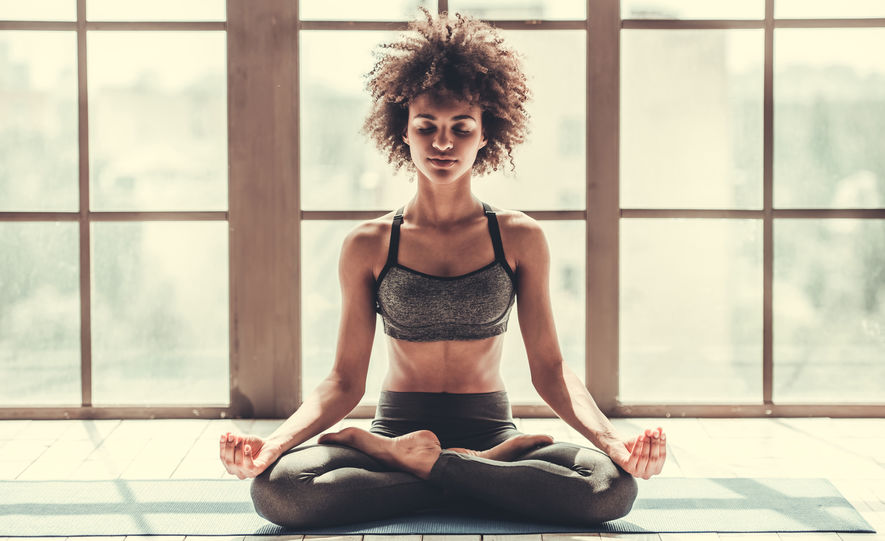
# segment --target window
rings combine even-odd
[[[45,21],[78,21],[74,2],[48,2],[30,9],[0,3],[0,18],[29,20],[0,27],[0,98],[3,120],[0,124],[0,242],[2,246],[0,302],[0,379],[5,380],[0,406],[55,406],[88,410],[98,406],[145,407],[195,405],[226,408],[229,401],[229,312],[228,289],[226,40],[223,21],[210,27],[154,21],[224,20],[224,2],[158,3],[116,2],[89,0],[77,23],[50,23]]]
[[[885,300],[885,132],[885,62],[868,51],[885,49],[885,15],[879,2],[603,0],[401,0],[381,3],[305,0],[257,6],[247,0],[156,1],[56,0],[34,3],[0,2],[0,417],[287,416],[328,371],[335,351],[340,302],[336,270],[341,241],[353,225],[400,207],[416,189],[408,174],[395,174],[359,130],[370,103],[361,77],[372,68],[371,48],[405,28],[419,9],[460,11],[491,21],[523,56],[534,97],[530,138],[515,154],[516,170],[474,179],[476,195],[495,205],[522,210],[539,220],[551,244],[553,305],[563,354],[611,415],[881,415],[885,410]],[[531,386],[516,315],[512,317],[501,368],[518,415],[549,414]],[[357,415],[370,415],[388,362],[379,320],[367,392]]]

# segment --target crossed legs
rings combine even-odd
[[[637,492],[635,480],[599,451],[565,443],[555,443],[547,436],[518,435],[488,450],[479,451],[457,448],[443,450],[434,433],[424,430],[393,438],[384,437],[356,428],[348,428],[336,433],[324,435],[318,445],[295,449],[284,455],[252,483],[252,496],[257,512],[274,523],[292,527],[310,527],[390,517],[459,500],[481,501],[492,507],[541,520],[583,524],[596,523],[621,517],[629,512]]]

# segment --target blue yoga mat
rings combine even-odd
[[[0,481],[0,533],[4,536],[237,535],[264,534],[499,534],[626,532],[765,532],[786,531],[867,532],[875,531],[827,479],[672,478],[661,477],[640,483],[640,494],[629,516],[591,528],[529,522],[510,517],[471,511],[440,510],[367,523],[310,530],[291,531],[271,524],[255,514],[249,495],[249,482],[233,480],[118,480],[96,481]]]

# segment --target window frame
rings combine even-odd
[[[60,30],[77,32],[79,113],[79,212],[0,212],[0,222],[31,221],[79,222],[81,315],[81,407],[0,407],[0,419],[286,417],[301,403],[301,221],[370,219],[387,213],[387,209],[302,211],[300,195],[299,100],[299,35],[301,30],[398,30],[406,28],[406,21],[299,21],[297,0],[227,0],[226,22],[86,22],[85,0],[77,0],[77,22],[0,21],[0,30]],[[844,28],[885,27],[885,19],[774,19],[774,0],[765,0],[765,16],[757,20],[669,20],[621,19],[619,0],[587,0],[587,19],[562,21],[491,20],[498,28],[525,30],[586,30],[587,86],[586,121],[586,210],[524,210],[537,220],[584,220],[586,229],[585,381],[604,413],[616,417],[760,417],[779,416],[884,417],[885,404],[793,404],[773,402],[772,301],[774,225],[777,219],[885,219],[885,209],[774,209],[773,204],[773,45],[775,28]],[[763,393],[758,404],[629,404],[618,400],[619,221],[633,218],[744,219],[763,221]],[[758,210],[620,208],[619,196],[620,31],[621,29],[764,29],[763,146],[763,208]],[[105,221],[148,221],[153,220],[227,220],[230,230],[230,405],[182,406],[92,406],[90,223]],[[229,202],[228,211],[198,212],[89,212],[88,95],[86,77],[86,32],[103,30],[223,30],[227,32]],[[513,404],[514,416],[553,417],[553,412],[543,404]],[[373,406],[358,406],[350,417],[372,417]],[[438,0],[438,12],[448,11],[448,0]]]

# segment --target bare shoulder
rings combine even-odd
[[[543,230],[538,222],[533,218],[520,211],[503,209],[495,209],[502,235],[502,239],[509,251],[534,253],[541,247],[546,246],[546,241]]]
[[[371,220],[361,222],[348,232],[341,247],[341,262],[353,266],[372,268],[381,255],[386,254],[390,233],[393,213]]]

